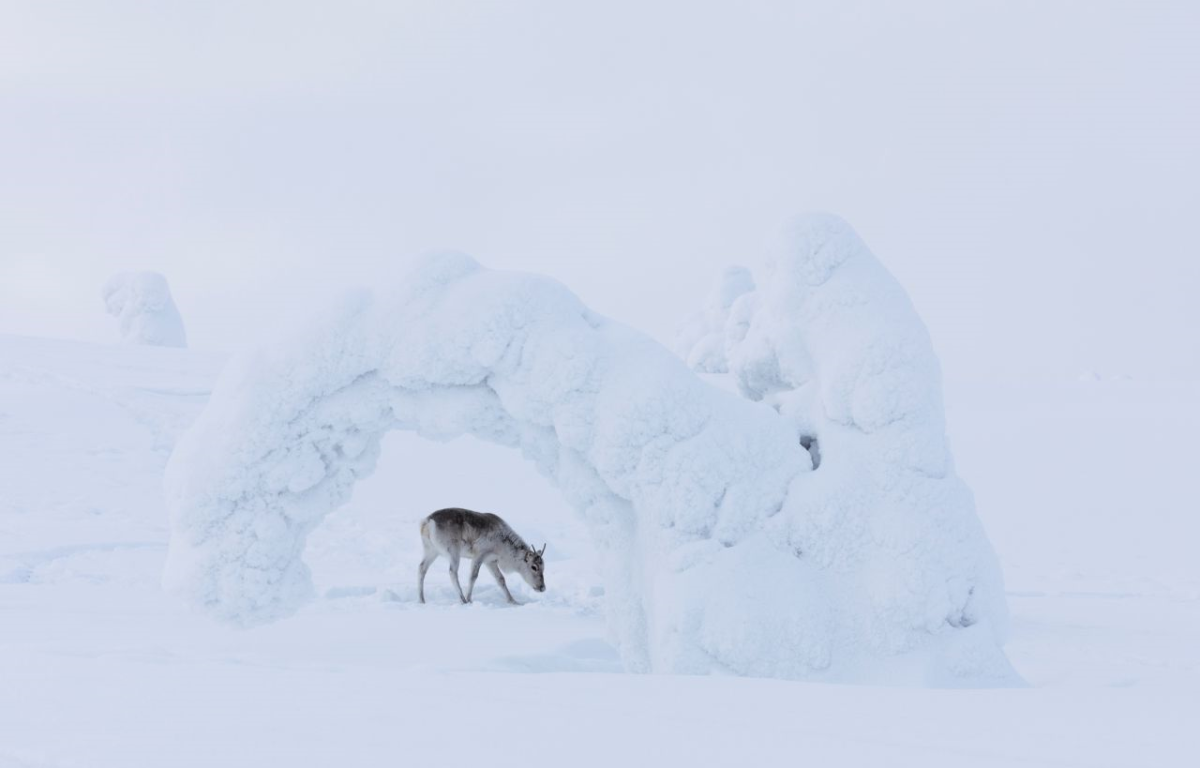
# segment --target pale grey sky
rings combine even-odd
[[[773,229],[790,213],[819,208],[845,215],[908,289],[933,334],[948,375],[1127,373],[1141,376],[1200,375],[1200,272],[1194,216],[1200,205],[1200,4],[1189,2],[645,3],[477,2],[0,2],[0,332],[115,341],[117,323],[104,316],[99,287],[116,270],[156,269],[169,278],[194,347],[232,350],[250,338],[246,329],[298,313],[338,287],[387,280],[423,249],[464,249],[489,266],[549,272],[597,309],[669,341],[677,321],[699,305],[721,266],[735,262],[757,267]]]

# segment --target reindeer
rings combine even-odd
[[[424,604],[424,579],[429,567],[440,554],[449,558],[449,571],[461,601],[469,604],[481,566],[486,564],[505,595],[508,603],[517,604],[506,585],[504,572],[518,572],[532,588],[539,592],[545,592],[543,553],[546,547],[537,550],[527,545],[504,520],[495,514],[475,512],[459,508],[448,508],[435,512],[424,519],[420,526],[424,555],[419,567],[418,589],[420,602]],[[474,558],[467,590],[464,594],[458,578],[459,561],[462,555]]]

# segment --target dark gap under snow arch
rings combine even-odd
[[[546,554],[548,593],[537,596],[518,578],[508,582],[518,600],[590,612],[603,610],[603,591],[586,528],[561,495],[519,452],[467,435],[448,441],[430,441],[413,432],[391,431],[384,436],[374,472],[356,482],[349,500],[330,514],[308,537],[303,558],[310,568],[317,596],[324,598],[365,597],[409,603],[416,600],[416,567],[423,554],[419,533],[420,520],[439,508],[456,506],[501,514],[529,543],[549,543]],[[426,579],[426,595],[431,603],[457,607],[459,600],[448,575],[447,561],[441,559]],[[476,602],[504,606],[504,597],[485,570],[476,587]]]

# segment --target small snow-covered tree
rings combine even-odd
[[[727,326],[737,327],[737,316],[732,316],[740,298],[747,295],[753,295],[756,287],[750,270],[740,266],[731,266],[724,271],[711,293],[705,307],[685,320],[679,330],[676,340],[676,350],[693,369],[707,373],[728,373],[727,348],[738,339],[728,338]]]
[[[109,314],[119,319],[121,337],[126,343],[161,346],[187,347],[186,335],[181,317],[172,298],[167,281],[160,273],[148,271],[118,273],[107,281],[102,290],[102,296]]]

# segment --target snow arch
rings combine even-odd
[[[850,376],[840,363],[822,370],[819,362],[839,356],[836,343],[785,329],[796,321],[812,329],[846,324],[854,308],[843,303],[790,306],[800,294],[782,282],[839,274],[860,290],[868,313],[881,284],[855,277],[855,261],[890,280],[865,249],[841,263],[814,240],[780,261],[778,295],[755,291],[757,331],[744,333],[743,399],[712,387],[651,339],[587,310],[563,285],[542,276],[489,271],[461,253],[428,256],[400,286],[383,296],[355,295],[290,341],[230,364],[204,413],[179,443],[167,469],[166,487],[173,531],[164,583],[221,617],[243,625],[269,621],[294,611],[310,595],[311,581],[301,557],[307,535],[374,465],[383,433],[404,428],[437,440],[468,434],[520,449],[584,516],[601,560],[611,627],[631,670],[881,681],[904,669],[909,683],[1002,681],[1011,673],[999,647],[1004,608],[994,557],[942,446],[892,436],[908,419],[881,410],[904,409],[916,434],[941,439],[940,400],[913,402],[906,396],[937,377],[923,366],[924,330],[909,306],[880,305],[899,314],[846,331],[866,338]],[[810,386],[817,370],[836,374],[826,388],[827,406],[845,404],[854,419],[844,436],[821,434],[831,459],[816,472],[800,437],[813,430]],[[907,345],[888,352],[888,333],[872,348],[870,338],[893,322],[916,329]],[[886,392],[868,385],[882,375]]]

